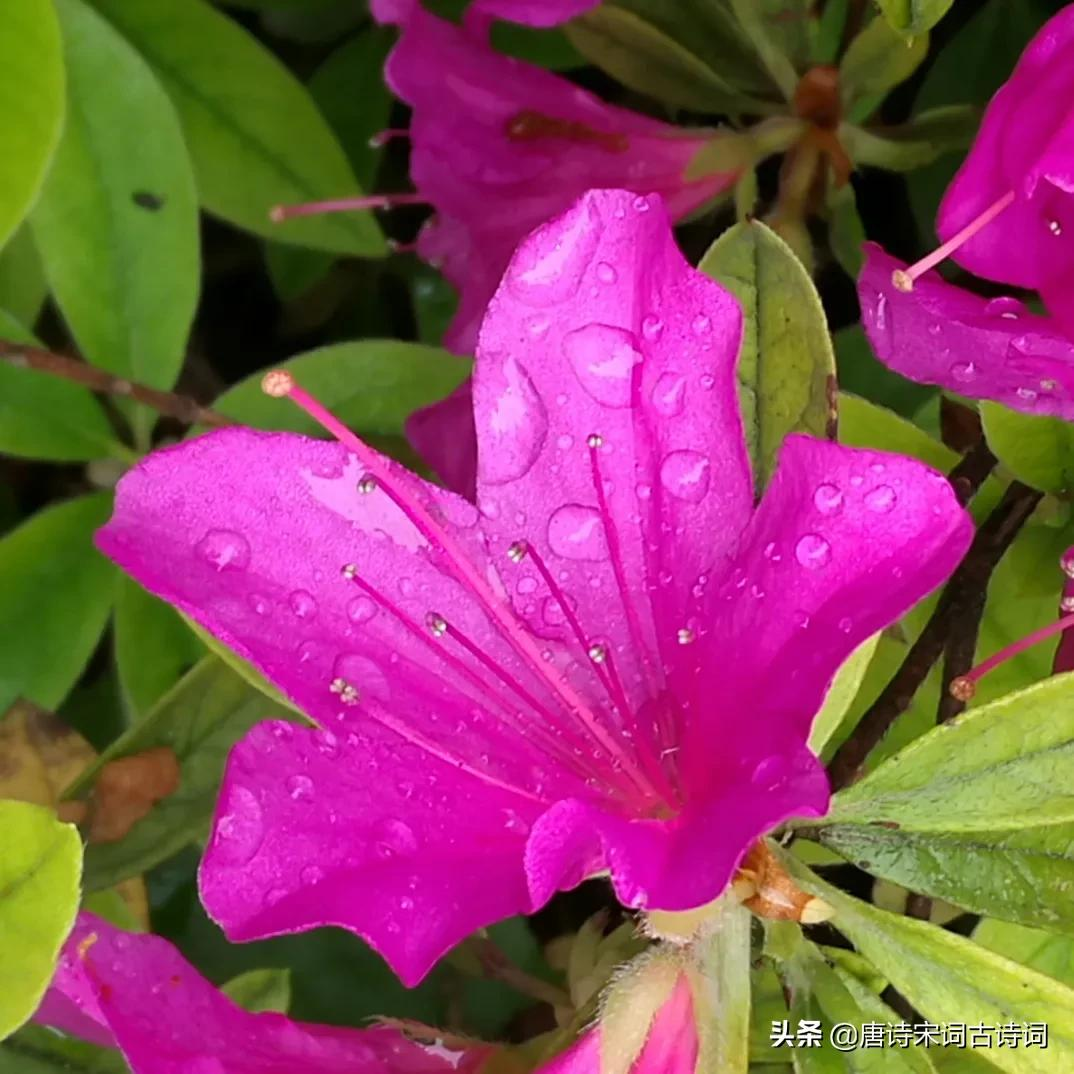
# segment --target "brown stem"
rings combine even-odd
[[[910,892],[908,896],[905,909],[906,915],[920,920],[927,921],[931,919],[932,905],[932,900],[930,897],[917,893]]]
[[[81,361],[35,347],[0,340],[0,359],[16,367],[27,368],[82,385],[93,391],[111,396],[130,398],[166,416],[189,425],[200,424],[219,427],[231,424],[229,419],[187,397],[163,391],[117,376]]]
[[[979,594],[982,601],[994,569],[1040,501],[1042,494],[1016,481],[1012,483],[995,509],[979,530],[968,552],[941,596],[934,612],[897,672],[832,759],[827,770],[833,790],[838,790],[856,779],[867,757],[882,740],[894,722],[910,705],[916,692],[944,651],[961,615],[974,594]],[[987,472],[980,457],[971,460],[972,451],[950,476],[957,489],[960,479],[973,477],[978,488]]]
[[[523,970],[509,960],[493,941],[485,937],[478,936],[469,938],[467,945],[480,962],[483,972],[489,979],[499,981],[521,994],[555,1007],[571,1007],[571,1001],[566,992],[552,984]]]

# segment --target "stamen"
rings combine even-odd
[[[352,705],[357,704],[360,699],[360,694],[358,690],[344,679],[340,678],[334,678],[330,684],[330,691],[334,694],[338,695],[345,704]]]
[[[389,498],[425,539],[438,548],[457,578],[481,604],[515,651],[558,697],[568,712],[574,714],[590,736],[611,756],[615,758],[643,794],[648,795],[651,789],[643,774],[629,755],[603,725],[597,715],[579,692],[544,662],[536,640],[516,617],[512,607],[492,593],[489,584],[448,531],[437,522],[417,496],[397,483],[387,463],[326,408],[296,384],[292,376],[275,371],[268,373],[261,383],[270,394],[287,396],[355,455]]]
[[[419,249],[419,244],[416,240],[408,242],[401,241],[391,238],[385,240],[389,249],[393,254],[400,255],[411,254],[416,253]]]
[[[677,638],[678,644],[685,646],[693,643],[695,639],[695,632],[689,628],[680,628],[677,633]]]
[[[429,205],[428,198],[418,193],[399,193],[336,199],[292,205],[277,205],[270,210],[269,215],[271,221],[278,224],[293,218],[343,212],[377,210],[416,205]]]
[[[357,485],[357,491],[363,495],[368,495],[375,491],[377,487],[376,479],[371,476],[367,475],[360,479]]]
[[[439,638],[444,636],[448,631],[449,627],[445,618],[437,612],[429,612],[426,617],[426,623],[433,636]]]
[[[594,664],[600,665],[604,663],[607,657],[607,650],[602,644],[594,644],[589,647],[587,655]]]
[[[949,686],[950,694],[961,701],[969,701],[976,695],[976,683],[992,670],[1037,644],[1063,632],[1074,625],[1074,613],[1064,616],[1055,622],[1037,630],[995,654],[964,675],[953,680]]]
[[[403,128],[389,128],[378,132],[371,136],[368,142],[370,148],[381,148],[391,141],[396,140],[410,139],[410,130]]]
[[[892,282],[896,289],[905,293],[911,292],[917,279],[926,272],[939,265],[993,220],[1015,200],[1016,193],[1012,190],[999,199],[950,239],[926,257],[904,270],[895,270],[892,275]]]
[[[509,559],[516,564],[520,564],[525,558],[528,553],[528,544],[522,540],[514,543],[508,549],[507,554]]]

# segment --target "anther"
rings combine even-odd
[[[360,494],[365,495],[372,494],[377,488],[377,482],[375,478],[367,474],[357,482],[357,489]]]
[[[909,293],[913,291],[914,287],[914,278],[906,271],[901,269],[893,270],[892,277],[892,285],[899,291],[903,293]]]
[[[350,705],[357,704],[360,696],[358,690],[344,679],[336,677],[330,684],[330,691],[334,694],[338,695],[343,703]]]
[[[508,558],[515,564],[521,563],[526,557],[529,551],[528,544],[524,541],[516,541],[510,545],[507,551]]]
[[[599,665],[604,663],[607,658],[607,650],[602,644],[594,644],[589,647],[587,655],[592,662]]]
[[[974,697],[976,693],[976,686],[973,680],[965,676],[959,676],[951,681],[948,688],[952,697],[961,702],[965,703],[971,701]]]
[[[604,442],[603,436],[594,432],[587,437],[587,445],[592,449],[598,449],[603,446]]]
[[[1061,598],[1060,607],[1064,613],[1074,613],[1074,595],[1070,596],[1065,596]]]
[[[262,391],[267,395],[274,398],[282,398],[288,396],[296,384],[290,373],[277,369],[266,373],[262,379],[261,384]]]
[[[434,637],[441,638],[448,632],[448,624],[445,618],[437,612],[429,612],[426,617],[426,625]]]
[[[344,565],[341,569],[341,573],[342,577],[348,580],[352,580],[358,575],[358,569],[356,565],[352,563]]]
[[[1051,219],[1048,223],[1048,228],[1052,235],[1057,236],[1062,236],[1063,230],[1061,223],[1055,219]]]
[[[683,628],[678,630],[677,635],[678,644],[685,646],[691,644],[695,639],[695,632],[689,628]]]

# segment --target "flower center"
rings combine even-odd
[[[471,559],[427,505],[394,476],[385,462],[282,370],[266,374],[262,386],[268,395],[290,398],[354,454],[367,471],[358,483],[358,493],[367,495],[380,490],[435,549],[449,573],[469,591],[534,679],[555,699],[550,706],[451,622],[442,610],[429,610],[422,625],[363,578],[356,564],[343,565],[342,575],[361,589],[364,597],[390,614],[419,644],[435,647],[438,656],[491,703],[502,726],[529,741],[592,787],[594,774],[599,775],[599,789],[633,814],[666,816],[681,803],[673,747],[664,750],[642,723],[628,697],[609,644],[585,631],[567,595],[539,554],[526,541],[515,541],[506,554],[514,565],[530,559],[560,610],[608,702],[609,713],[595,707],[553,663],[507,601],[496,595]],[[487,782],[508,786],[442,744],[432,742],[396,719],[371,697],[363,709],[415,745]],[[588,441],[598,499],[619,586],[638,654],[644,654],[637,614],[630,601],[617,544],[604,497],[596,453],[604,441],[595,434]],[[346,705],[364,701],[356,687],[337,677],[328,686]],[[488,689],[490,675],[526,704],[529,712],[518,712],[508,698]],[[450,640],[463,655],[444,646]]]
[[[579,121],[559,119],[526,109],[509,118],[505,125],[505,133],[510,142],[531,142],[551,138],[555,138],[581,144],[591,144],[612,153],[628,152],[631,142],[625,133],[602,131]]]

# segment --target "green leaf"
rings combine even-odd
[[[116,581],[116,569],[92,547],[93,532],[110,516],[111,496],[103,493],[78,498],[42,510],[0,540],[0,638],[0,710],[20,695],[48,709],[55,709],[80,677],[104,630],[112,605]]]
[[[129,1067],[117,1051],[60,1036],[50,1029],[32,1024],[24,1027],[13,1036],[0,1044],[0,1074],[129,1074]]]
[[[792,101],[799,80],[794,65],[782,49],[781,43],[772,32],[774,26],[778,24],[771,11],[767,10],[765,4],[754,0],[730,0],[730,7],[738,22],[774,82],[788,101]],[[785,21],[793,21],[793,11]],[[804,19],[805,11],[800,12]]]
[[[239,1006],[252,1013],[272,1012],[282,1014],[287,1013],[291,999],[291,975],[288,969],[261,969],[245,972],[225,983],[222,987],[222,991]]]
[[[135,720],[140,719],[204,654],[204,648],[179,614],[167,604],[147,592],[129,577],[120,578],[116,601],[114,624],[114,638],[117,672],[126,703]]]
[[[828,436],[834,416],[835,362],[823,307],[810,277],[788,246],[771,229],[756,221],[746,221],[727,230],[711,247],[697,267],[729,289],[741,303],[744,316],[744,335],[738,370],[740,402],[758,492],[768,483],[781,443],[790,432],[804,432],[820,437]]]
[[[1074,991],[1039,973],[997,955],[967,939],[929,923],[879,910],[846,895],[787,858],[783,859],[805,889],[827,901],[837,911],[833,923],[877,969],[926,1019],[937,1024],[1004,1025],[1011,1023],[1048,1023],[1049,1048],[989,1049],[988,1060],[1010,1074],[1067,1074],[1074,1066]]]
[[[21,325],[32,327],[37,320],[48,292],[48,288],[40,258],[33,240],[32,230],[27,223],[19,228],[0,252],[0,307],[9,313]]]
[[[111,426],[93,394],[87,389],[66,380],[0,360],[0,452],[28,458],[56,461],[85,461],[124,453],[125,449],[115,441]],[[0,338],[9,342],[35,344],[34,336],[0,308]]]
[[[400,436],[406,419],[417,408],[443,399],[462,383],[470,373],[470,363],[438,348],[390,340],[368,340],[327,346],[293,357],[279,367],[292,373],[300,385],[315,396],[350,427],[361,434],[376,436]],[[313,433],[319,429],[301,410],[265,395],[261,389],[262,374],[256,374],[228,390],[214,404],[214,408],[239,422],[261,428]]]
[[[1040,490],[1065,496],[1074,489],[1074,425],[1061,419],[1024,414],[995,403],[983,402],[980,410],[989,446],[1003,464],[1021,481]]]
[[[839,82],[844,107],[851,115],[865,118],[853,108],[857,103],[884,98],[889,91],[909,78],[925,59],[929,49],[929,37],[927,33],[918,34],[909,42],[885,20],[873,19],[851,43],[841,61]]]
[[[187,337],[197,301],[199,281],[198,223],[192,174],[175,111],[148,67],[118,33],[80,0],[56,0],[63,30],[68,76],[68,117],[63,137],[31,223],[53,293],[86,359],[115,373],[165,389],[172,387],[183,361]]]
[[[839,404],[839,441],[850,446],[874,448],[913,456],[942,471],[951,470],[958,461],[957,454],[893,410],[847,392],[841,392]],[[837,333],[836,342],[841,361],[844,352],[857,347],[862,338],[858,327]],[[840,364],[840,375],[845,377],[844,364]],[[847,368],[853,368],[848,361]]]
[[[952,105],[923,112],[910,122],[892,127],[863,128],[852,124],[842,124],[839,130],[840,141],[856,165],[878,167],[888,171],[907,172],[922,168],[951,153],[968,148],[976,131],[980,116],[979,110],[972,105]]]
[[[860,437],[868,436],[874,417],[885,423],[912,418],[925,403],[936,395],[936,389],[911,382],[895,373],[876,359],[860,323],[838,330],[833,337],[840,389],[840,439],[863,446],[874,446]],[[951,452],[944,452],[938,465],[954,465],[958,458]],[[931,440],[925,433],[907,421],[908,434]]]
[[[3,834],[3,853],[0,857],[0,954],[0,1040],[16,1030],[33,1014],[52,978],[61,948],[74,922],[78,908],[81,859],[81,841],[76,827],[58,822],[52,811],[22,802],[0,801],[0,830]]]
[[[814,721],[809,740],[809,748],[813,753],[820,755],[842,723],[861,686],[880,639],[878,633],[860,645],[847,659],[837,673],[827,693],[823,706]]]
[[[901,33],[907,36],[915,36],[926,32],[938,23],[951,6],[954,0],[876,0],[881,11],[890,24]]]
[[[864,225],[859,213],[853,184],[848,183],[839,189],[833,189],[828,196],[829,245],[836,260],[851,279],[857,279],[864,261],[863,245],[867,238]],[[836,343],[836,352],[838,360],[838,347]]]
[[[64,115],[64,72],[60,33],[52,3],[48,0],[7,0],[4,6],[4,28],[0,38],[0,70],[4,71],[0,85],[0,158],[4,163],[0,171],[0,247],[8,241],[32,205],[38,193],[60,136]]]
[[[86,890],[99,890],[146,871],[206,835],[228,751],[255,724],[268,719],[294,719],[293,711],[273,704],[218,659],[207,655],[168,692],[140,722],[115,741],[65,794],[69,797],[86,792],[108,761],[164,746],[175,752],[181,771],[179,790],[158,802],[119,842],[91,845],[87,850],[85,866]]]
[[[831,823],[896,824],[903,830],[946,833],[1020,830],[1025,825],[1074,823],[1074,673],[1052,678],[968,712],[924,735],[861,781],[837,794],[826,820]]]
[[[980,922],[972,935],[975,941],[998,954],[1044,973],[1069,986],[1074,986],[1074,938],[1067,936],[1057,936],[1051,933],[1005,922],[987,919]]]
[[[209,211],[234,224],[273,239],[345,254],[382,257],[386,249],[377,224],[369,212],[302,219],[275,226],[267,215],[274,205],[360,194],[345,154],[308,92],[280,62],[251,35],[202,0],[93,0],[94,5],[125,35],[153,67],[176,105],[193,160],[201,202]]]
[[[949,902],[973,912],[1021,924],[1047,927],[1074,934],[1074,906],[1069,894],[1074,887],[1074,825],[1060,825],[1039,830],[986,832],[923,832],[870,825],[835,825],[822,828],[820,842],[866,871],[915,891]]]
[[[572,45],[584,56],[632,89],[677,107],[706,112],[738,114],[745,111],[769,111],[764,103],[738,87],[660,25],[614,3],[605,3],[566,25],[566,33]]]

